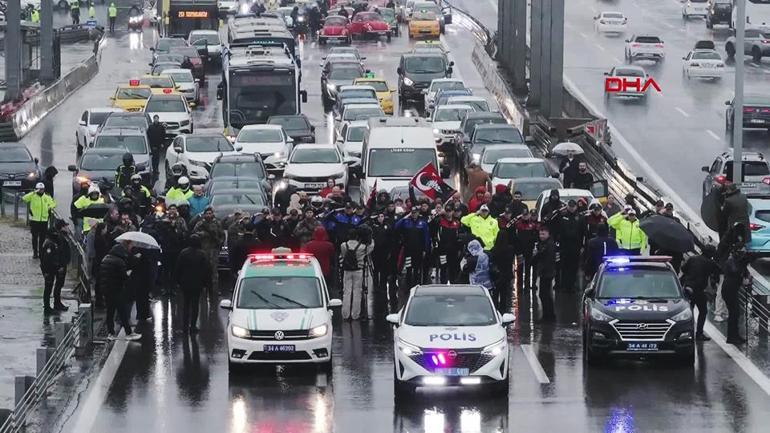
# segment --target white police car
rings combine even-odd
[[[505,327],[515,320],[511,313],[501,315],[497,312],[487,291],[480,286],[464,285],[427,285],[414,287],[405,306],[399,313],[388,315],[386,320],[394,325],[394,384],[396,400],[411,396],[418,387],[436,387],[455,386],[468,387],[491,385],[500,395],[507,395],[508,385],[509,351]]]
[[[222,300],[219,307],[230,310],[227,329],[228,353],[230,372],[249,364],[285,364],[304,363],[317,364],[325,371],[331,371],[332,313],[331,308],[341,306],[341,300],[330,299],[319,263],[312,255],[305,254],[283,253],[275,250],[270,254],[255,254],[248,257],[239,273],[232,300]]]

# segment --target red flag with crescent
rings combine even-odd
[[[451,197],[456,191],[444,181],[434,165],[429,163],[419,170],[411,180],[410,183],[414,188],[434,200],[439,197],[445,201]]]

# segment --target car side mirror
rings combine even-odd
[[[360,57],[360,61],[361,59],[362,61],[367,59],[367,57]]]
[[[728,106],[731,105],[731,101],[727,100],[724,104]]]
[[[395,326],[398,326],[399,322],[399,314],[395,313],[394,314],[390,314],[386,316],[386,321],[391,324]]]
[[[701,171],[708,173],[710,172],[710,170],[708,166],[702,166],[701,169]]]
[[[241,152],[243,149],[243,147],[241,146],[237,146],[234,148],[237,152]]]
[[[559,173],[554,173],[550,176],[553,178],[558,179],[560,177]]]
[[[37,164],[39,163],[39,159],[36,157],[34,158],[33,159],[36,165]]]
[[[199,83],[201,82],[200,78],[195,78],[194,81],[195,83]]]
[[[221,309],[232,310],[233,308],[232,301],[228,299],[223,299],[225,300],[221,300],[219,305]]]
[[[342,301],[339,299],[330,299],[328,303],[328,307],[332,308],[341,307],[342,305]]]
[[[611,74],[608,72],[604,72],[603,76],[604,74],[604,76],[608,76]]]
[[[173,148],[176,153],[182,153],[182,149],[181,146],[174,146],[174,148]]]
[[[148,64],[151,68],[153,65],[152,61],[151,63],[148,63]]]
[[[315,132],[316,131],[316,127],[311,125],[310,130],[311,132]]]
[[[156,50],[153,46],[152,48],[151,46],[150,51],[155,52]]]
[[[308,95],[306,90],[302,90],[300,93],[302,103],[307,103],[308,99]]]
[[[685,287],[684,290],[684,294],[687,299],[691,299],[693,297],[694,293],[693,289],[690,287]]]
[[[683,59],[681,60],[687,60],[686,56],[681,58]]]
[[[68,165],[68,171],[72,172],[76,172],[77,170],[77,169],[76,165]]]
[[[506,326],[514,322],[515,321],[515,317],[513,314],[509,313],[505,313],[502,315],[501,322],[502,326]]]
[[[628,43],[630,42],[630,39],[626,39],[625,42]]]
[[[399,75],[403,75],[403,69],[400,67],[398,67],[397,70],[397,74]]]
[[[80,120],[78,123],[79,126],[87,126],[86,121]]]

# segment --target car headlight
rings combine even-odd
[[[331,178],[337,179],[341,178],[345,176],[345,172],[344,171],[342,172],[334,173],[329,176]]]
[[[438,135],[440,132],[440,130],[436,128],[433,129],[433,134],[436,135]]]
[[[250,335],[250,331],[244,328],[237,326],[233,325],[231,328],[232,335],[235,337],[240,338],[246,338]]]
[[[188,120],[183,120],[180,122],[180,126],[188,126],[190,123],[190,121]]]
[[[289,173],[284,173],[282,177],[283,177],[284,180],[292,180],[296,179],[297,176],[293,174]]]
[[[678,322],[692,320],[693,316],[692,311],[688,308],[687,308],[682,311],[671,318],[671,320]]]
[[[29,172],[27,176],[28,179],[34,179],[38,177],[36,172]]]
[[[278,158],[283,158],[285,155],[285,153],[281,151],[277,152],[274,152],[273,157]]]
[[[192,165],[205,168],[206,167],[206,163],[201,161],[189,160],[188,162]]]
[[[304,22],[305,20],[304,16],[299,16],[298,18],[298,22]]]
[[[310,329],[309,334],[310,337],[320,337],[326,335],[328,331],[328,325],[324,324]]]
[[[415,83],[410,78],[406,77],[403,79],[403,83],[408,86],[411,86]]]
[[[404,355],[409,356],[423,354],[420,348],[414,345],[407,343],[399,338],[398,347],[399,349]]]
[[[496,356],[504,352],[507,348],[507,342],[505,338],[504,338],[486,347],[482,350],[482,355],[489,355]]]
[[[613,320],[615,319],[602,311],[594,308],[592,308],[590,313],[593,320],[604,322],[608,322]]]

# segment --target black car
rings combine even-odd
[[[302,114],[295,115],[280,115],[268,117],[267,124],[272,124],[281,125],[283,129],[294,141],[294,143],[315,143],[315,127],[311,124],[306,115]]]
[[[460,131],[455,140],[456,146],[460,149],[467,149],[470,145],[470,141],[476,125],[487,124],[507,124],[507,121],[501,113],[497,112],[468,112],[460,125]]]
[[[146,132],[151,122],[149,115],[143,112],[114,112],[109,115],[99,127],[99,132],[109,129],[134,128],[138,128]]]
[[[22,191],[28,191],[34,189],[35,184],[41,179],[42,175],[40,168],[38,164],[38,159],[33,157],[27,148],[22,143],[0,143],[0,183],[3,189],[14,189]]]
[[[73,181],[72,183],[73,193],[79,192],[83,183],[96,182],[102,189],[108,189],[112,187],[114,183],[117,168],[123,163],[122,158],[125,153],[125,149],[109,148],[89,148],[83,154],[76,165],[69,165],[68,170],[73,173]]]
[[[707,8],[706,23],[707,28],[712,29],[714,25],[718,25],[721,24],[730,26],[732,17],[732,0],[710,0]]]
[[[171,51],[172,47],[183,47],[189,45],[185,39],[181,38],[174,37],[162,38],[158,39],[155,46],[149,49],[153,52],[153,61],[157,55],[162,54],[167,54]]]
[[[747,94],[744,95],[743,110],[743,128],[751,128],[766,129],[770,130],[770,95],[762,94]],[[734,99],[725,101],[726,109],[726,131],[732,131],[734,126]]]
[[[453,68],[454,62],[448,61],[447,55],[440,53],[411,53],[402,55],[397,69],[399,98],[402,106],[407,100],[424,100],[422,91],[426,89],[430,86],[432,80],[443,78],[450,78],[453,72]]]
[[[483,123],[475,125],[470,137],[470,141],[466,145],[466,163],[477,160],[483,152],[484,148],[490,145],[513,144],[525,144],[524,138],[516,126],[505,123]]]
[[[592,366],[613,356],[636,358],[667,356],[676,358],[682,365],[693,366],[695,356],[694,321],[688,298],[691,294],[690,289],[685,290],[681,285],[676,272],[669,263],[670,257],[650,256],[614,256],[606,258],[583,295],[583,354],[585,362]]]
[[[197,48],[189,46],[177,46],[171,48],[170,55],[180,55],[189,59],[192,66],[191,71],[195,79],[199,79],[201,83],[205,82],[206,77],[205,73],[206,65],[205,60],[208,58],[201,56]]]
[[[260,155],[256,154],[242,154],[238,155],[223,155],[216,158],[212,166],[210,173],[209,182],[213,182],[222,177],[227,178],[239,177],[243,178],[258,179],[262,181],[263,189],[266,194],[270,193],[272,189],[270,183],[274,175],[269,175]]]

